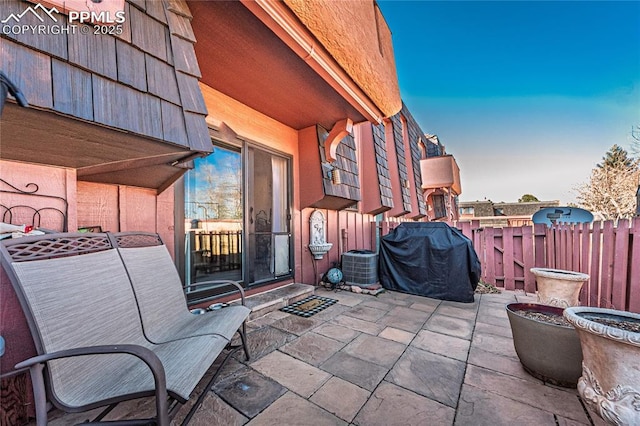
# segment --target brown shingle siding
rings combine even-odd
[[[168,29],[160,22],[145,14],[133,6],[130,10],[130,15],[132,34],[132,43],[148,53],[166,62],[168,60],[166,43],[161,41],[166,40]]]
[[[396,151],[399,175],[400,179],[403,208],[405,212],[411,212],[411,207],[410,188],[407,188],[405,184],[408,180],[408,170],[405,155],[405,151],[403,135],[403,123],[401,119],[401,114],[399,113],[391,117],[393,128],[394,142]]]
[[[185,123],[190,147],[197,150],[207,151],[211,151],[212,149],[211,139],[209,135],[209,131],[203,115],[184,111]]]
[[[52,73],[55,84],[53,87],[53,106],[56,111],[75,116],[88,120],[93,120],[93,102],[91,74],[78,68],[73,67],[67,63],[54,59],[52,61]]]
[[[164,1],[160,0],[148,0],[146,3],[146,13],[150,16],[162,23],[167,24],[167,19],[165,13],[165,8]]]
[[[53,108],[53,101],[52,88],[53,84],[51,72],[51,58],[45,54],[41,53],[3,38],[0,42],[0,57],[3,70],[16,86],[20,88],[30,104],[36,106],[47,108]]]
[[[196,57],[194,48],[192,43],[175,36],[170,37],[173,50],[173,55],[175,67],[177,71],[181,71],[192,76],[199,78],[201,77],[201,73]]]
[[[93,75],[93,92],[101,95],[94,98],[94,112],[96,121],[104,124],[157,138],[162,138],[162,128],[158,124],[158,120],[161,116],[160,99],[95,75]]]
[[[146,11],[146,1],[144,0],[126,0],[130,3],[133,4],[137,7],[141,9],[142,11]]]
[[[420,166],[421,152],[418,142],[424,133],[419,126],[404,103],[402,112],[405,118],[407,127],[407,133],[409,137],[410,154],[412,162],[412,170],[407,172],[412,172],[415,184],[413,190],[417,199],[418,205],[418,214],[424,217],[427,213],[426,203],[423,194],[421,172]]]
[[[191,25],[191,19],[181,15],[168,11],[167,14],[167,19],[169,27],[171,34],[179,37],[188,41],[192,43],[197,42]]]
[[[322,183],[325,196],[336,197],[354,201],[359,201],[361,197],[355,140],[351,134],[343,138],[337,146],[336,153],[336,159],[330,165],[339,171],[341,183],[335,185],[323,167]],[[326,162],[324,148],[329,132],[321,126],[317,125],[316,130],[318,143],[319,159]]]
[[[117,79],[116,40],[113,36],[90,34],[83,34],[73,37],[69,37],[68,45],[69,51],[69,61],[97,74],[116,80]]]
[[[385,128],[383,123],[378,125],[373,125],[373,130],[374,146],[376,157],[376,164],[378,173],[381,202],[382,206],[392,208],[393,206],[393,200],[390,176],[388,167],[386,147],[385,136]]]
[[[147,73],[148,90],[151,93],[166,100],[178,105],[181,105],[181,95],[178,86],[174,69],[169,65],[147,54],[145,58]]]
[[[196,112],[205,115],[207,114],[207,110],[202,93],[199,86],[197,78],[190,76],[179,71],[175,73],[177,79],[180,95],[181,103],[185,111]]]
[[[185,1],[181,0],[165,0],[167,6],[167,10],[177,14],[188,18],[192,18],[192,15]]]
[[[43,108],[49,108],[65,114],[145,136],[162,139],[165,135],[168,142],[188,145],[192,140],[196,149],[211,151],[205,117],[207,113],[197,79],[200,72],[191,40],[190,15],[186,2],[182,0],[164,0],[144,1],[128,0],[125,4],[125,21],[122,25],[123,35],[95,35],[91,25],[87,34],[81,33],[79,26],[75,33],[48,35],[25,33],[19,36],[0,34],[0,46],[2,58],[2,68],[9,78],[22,89],[30,104]],[[3,12],[20,14],[34,3],[15,0],[2,0]],[[166,17],[168,13],[171,17],[177,36],[171,37]],[[69,17],[58,13],[56,25],[67,25]],[[37,20],[36,15],[25,14],[24,21]],[[179,117],[175,123],[164,123],[163,118],[172,120]],[[187,133],[185,120],[193,125]],[[165,11],[169,3],[173,11]],[[186,117],[185,112],[197,113]],[[180,83],[176,78],[176,73],[180,74]],[[177,70],[172,65],[175,59]],[[172,104],[161,104],[161,100]]]
[[[165,101],[161,101],[162,119],[162,124],[163,136],[165,140],[187,146],[189,145],[187,132],[185,127],[183,110],[180,107]]]
[[[21,43],[32,47],[37,50],[41,51],[58,58],[67,59],[68,50],[67,45],[67,37],[60,35],[41,35],[35,34],[30,31],[21,31],[20,34],[3,34],[4,37],[13,39]],[[1,4],[3,18],[13,13],[17,15],[23,13],[25,8],[33,4],[15,0],[3,0]],[[22,16],[20,20],[20,25],[40,25],[43,23],[34,15],[29,13]],[[65,15],[53,13],[57,21],[56,25],[66,26],[68,21]]]
[[[147,84],[147,74],[145,60],[145,53],[127,43],[120,40],[116,40],[116,49],[118,73],[118,80],[123,83],[131,86],[145,93],[148,89]]]
[[[131,28],[130,11],[131,7],[129,3],[125,3],[124,11],[125,13],[125,20],[122,24],[122,33],[115,35],[115,37],[130,44],[131,42]]]

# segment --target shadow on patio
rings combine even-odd
[[[587,411],[576,391],[546,384],[530,376],[522,369],[514,350],[505,305],[512,302],[532,302],[536,297],[524,293],[507,291],[500,294],[476,294],[476,303],[468,304],[443,301],[393,292],[385,292],[376,297],[346,292],[331,292],[318,288],[315,294],[339,299],[338,303],[309,318],[274,311],[249,323],[249,341],[252,353],[252,360],[246,364],[241,351],[236,352],[227,364],[191,420],[189,425],[405,425],[555,425],[604,424],[598,416]],[[153,401],[148,399],[118,406],[108,418],[131,417],[129,413],[154,410]],[[64,425],[91,417],[85,413],[81,415],[51,415],[50,425]],[[178,425],[198,396],[194,395],[176,418]]]

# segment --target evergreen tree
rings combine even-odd
[[[614,169],[623,168],[630,168],[637,167],[637,163],[628,154],[626,150],[616,144],[614,144],[605,155],[602,159],[603,161],[597,165],[599,169],[600,168],[610,167]]]
[[[518,200],[519,203],[528,202],[539,202],[540,200],[535,196],[531,194],[525,194],[520,198]]]

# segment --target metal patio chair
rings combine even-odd
[[[123,232],[109,234],[118,250],[129,275],[139,306],[144,332],[149,340],[156,343],[162,343],[191,336],[215,335],[224,338],[229,342],[238,331],[247,360],[251,357],[246,342],[246,321],[251,311],[245,304],[244,290],[237,282],[229,280],[206,281],[198,283],[193,286],[204,286],[208,289],[231,287],[240,294],[241,305],[234,305],[199,315],[192,314],[188,309],[182,284],[174,263],[165,245],[157,234],[140,232]]]
[[[108,406],[95,420],[101,420],[119,401],[155,395],[156,417],[153,421],[160,425],[168,425],[180,404],[186,402],[193,390],[227,344],[227,339],[216,335],[204,335],[181,339],[167,339],[166,343],[152,343],[144,335],[137,303],[126,271],[119,254],[106,234],[71,234],[65,233],[3,240],[0,244],[1,263],[10,278],[26,316],[38,355],[18,364],[16,368],[29,367],[33,383],[37,425],[47,424],[47,399],[66,412],[78,412]],[[133,424],[149,423],[146,419],[129,421]]]

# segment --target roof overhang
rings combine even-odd
[[[9,101],[5,106],[0,123],[0,159],[77,169],[78,180],[85,181],[136,186],[155,189],[160,192],[172,184],[187,170],[189,161],[202,153],[180,146],[87,122],[55,113],[34,108],[21,108]]]
[[[202,74],[201,82],[284,124],[298,130],[318,124],[329,129],[338,121],[348,118],[355,123],[366,121],[380,123],[384,115],[324,49],[283,3],[266,1],[220,2],[189,1],[188,5],[193,15],[192,25],[197,41],[195,47]]]

